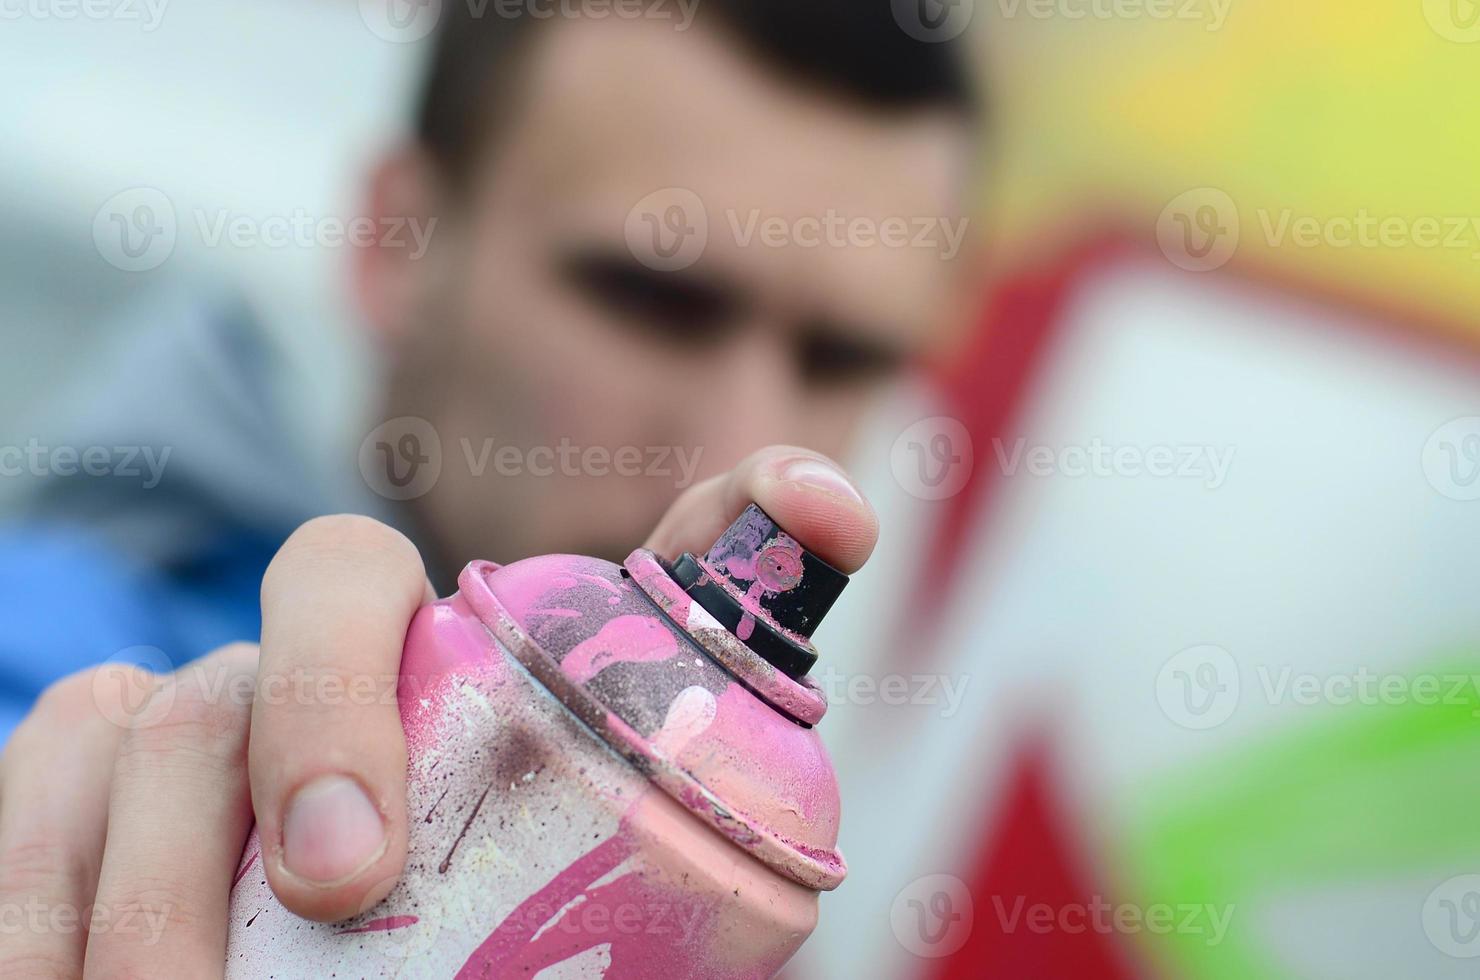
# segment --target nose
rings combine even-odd
[[[799,429],[802,389],[789,349],[777,331],[755,328],[741,331],[723,352],[716,354],[708,372],[708,391],[690,416],[690,435],[696,445],[703,447],[705,475],[728,470],[753,451],[765,445],[795,442]]]

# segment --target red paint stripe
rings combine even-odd
[[[1163,265],[1169,273],[1205,278],[1210,285],[1230,283],[1290,303],[1311,304],[1318,313],[1343,315],[1361,333],[1446,365],[1463,364],[1480,373],[1480,324],[1466,317],[1439,315],[1432,309],[1376,293],[1364,294],[1335,287],[1266,260],[1238,259],[1214,273],[1180,273],[1161,256],[1154,243],[1120,231],[1131,223],[1111,221],[1087,226],[1112,229],[1087,235],[1043,263],[1005,276],[989,291],[975,334],[961,355],[932,374],[948,414],[962,422],[971,437],[977,463],[964,491],[939,505],[917,582],[918,593],[910,611],[910,642],[895,644],[905,655],[927,656],[934,639],[920,625],[931,623],[945,609],[967,558],[967,545],[990,514],[1001,484],[989,466],[994,438],[1010,441],[1057,342],[1065,309],[1078,286],[1104,268],[1120,261],[1150,260]]]
[[[415,915],[402,915],[400,916],[390,916],[371,920],[358,927],[340,930],[335,934],[342,935],[376,932],[386,932],[416,924],[420,919]]]
[[[457,980],[489,980],[503,976],[504,970],[545,924],[597,880],[614,869],[634,853],[636,845],[624,831],[604,841],[573,862],[542,888],[530,896],[499,924],[470,956],[457,975]]]
[[[1082,980],[1145,980],[1151,973],[1137,961],[1128,938],[1081,926],[1100,902],[1114,900],[1096,887],[1094,871],[1074,836],[1073,823],[1052,790],[1050,757],[1041,740],[1028,738],[1014,763],[1008,784],[998,796],[998,809],[980,843],[976,863],[966,871],[965,880],[972,898],[972,917],[964,945],[951,955],[932,961],[921,973],[922,980],[1024,980],[1028,978],[1072,978]]]
[[[908,640],[894,646],[906,656],[925,656],[935,646],[930,627],[944,610],[966,556],[966,546],[981,519],[994,501],[1000,481],[989,479],[992,440],[1007,438],[1031,397],[1031,391],[1049,354],[1071,283],[1088,258],[1077,251],[1042,268],[1029,270],[1001,282],[986,301],[976,332],[961,355],[934,373],[945,413],[961,422],[969,435],[976,463],[963,491],[939,503],[917,584],[918,593],[909,608]],[[1085,249],[1095,253],[1098,244]]]
[[[255,864],[261,852],[255,852],[244,864],[235,877],[232,884],[232,889],[242,880]]]
[[[961,870],[974,901],[974,927],[964,946],[951,956],[924,965],[920,975],[931,980],[1020,980],[1031,976],[1120,980],[1153,974],[1131,945],[1093,933],[1034,933],[1004,926],[1004,912],[1020,901],[1056,909],[1086,903],[1096,897],[1094,863],[1085,859],[1073,820],[1053,794],[1049,755],[1041,738],[1025,739],[1007,788],[983,788],[986,800],[997,801],[984,823],[974,864]],[[986,304],[979,330],[960,366],[937,374],[949,410],[969,429],[980,459],[995,437],[1011,438],[1056,340],[1063,311],[1078,285],[1105,266],[1118,261],[1163,260],[1153,246],[1121,233],[1094,236],[1048,265],[1002,282]],[[1209,276],[1209,284],[1227,283],[1286,302],[1311,304],[1319,314],[1336,314],[1361,333],[1445,366],[1460,365],[1480,373],[1480,325],[1463,318],[1437,315],[1432,309],[1320,284],[1273,263],[1239,261]],[[943,607],[967,557],[965,543],[988,516],[997,492],[986,468],[978,466],[966,490],[942,506],[928,552],[916,613],[921,624]],[[899,647],[919,651],[919,642]]]

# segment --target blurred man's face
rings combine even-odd
[[[686,483],[721,471],[766,443],[793,443],[834,455],[843,454],[869,400],[930,344],[957,299],[955,285],[963,243],[969,129],[946,111],[892,115],[820,94],[759,63],[727,36],[699,24],[684,33],[662,22],[575,21],[541,29],[528,51],[521,90],[502,97],[514,115],[464,191],[432,191],[439,223],[425,258],[370,257],[361,273],[366,306],[392,342],[391,417],[410,414],[431,420],[442,440],[444,461],[440,481],[419,503],[423,519],[453,565],[474,557],[508,560],[546,550],[621,556],[637,543]],[[709,223],[702,257],[680,269],[692,253],[697,219]],[[383,211],[423,193],[402,188],[381,194]],[[633,211],[655,192],[674,187],[693,193],[662,196]],[[403,172],[393,181],[430,182]]]

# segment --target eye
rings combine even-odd
[[[563,262],[564,279],[624,327],[673,343],[691,346],[706,346],[719,340],[735,322],[740,303],[734,292],[689,272],[662,272],[648,268],[635,259],[618,253],[588,252],[575,254]]]
[[[902,369],[908,359],[903,352],[862,338],[863,330],[854,331],[859,340],[847,335],[842,328],[830,328],[827,333],[817,332],[806,334],[799,345],[798,357],[803,378],[812,383],[841,385],[869,383],[886,379]]]

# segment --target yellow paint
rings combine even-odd
[[[1462,247],[1379,240],[1340,247],[1321,231],[1311,247],[1273,239],[1264,228],[1282,219],[1395,219],[1410,238],[1419,218],[1441,221],[1446,239],[1459,221],[1480,223],[1480,7],[1467,0],[1230,0],[1225,24],[1208,31],[1213,0],[1175,0],[1175,7],[1210,14],[1199,20],[1128,17],[1068,20],[1061,11],[1113,7],[1113,0],[1051,0],[1060,13],[1030,17],[1028,0],[978,0],[974,27],[986,40],[998,108],[1000,149],[983,191],[999,257],[1016,262],[1026,251],[1060,243],[1084,216],[1112,208],[1128,216],[1129,231],[1151,240],[1162,208],[1182,191],[1210,185],[1230,194],[1238,208],[1243,237],[1235,261],[1273,262],[1306,279],[1379,303],[1426,311],[1480,337],[1480,229],[1470,224]],[[1477,37],[1467,44],[1444,35]]]

